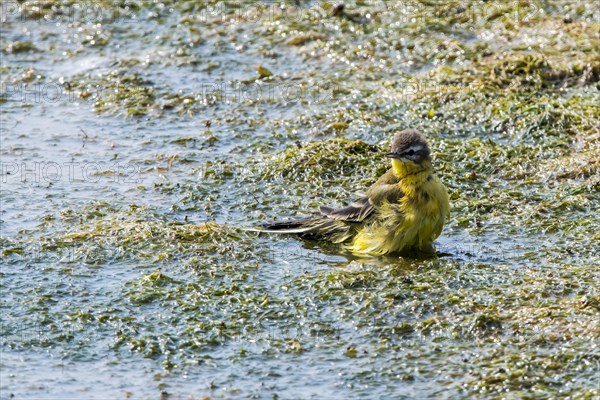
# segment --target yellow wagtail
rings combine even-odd
[[[430,253],[434,251],[433,242],[441,233],[450,209],[447,190],[443,184],[434,174],[429,147],[423,136],[417,130],[405,130],[397,133],[391,144],[391,152],[384,156],[391,158],[391,168],[383,175],[365,192],[358,192],[360,198],[351,205],[338,209],[320,206],[321,216],[306,219],[265,223],[263,232],[296,234],[305,239],[327,240],[337,243],[344,243],[346,248],[354,253],[380,255],[399,252],[418,251]]]

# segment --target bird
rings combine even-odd
[[[358,198],[347,206],[338,209],[320,205],[320,215],[301,219],[266,222],[258,232],[294,234],[303,239],[326,241],[342,244],[345,249],[356,255],[378,256],[413,252],[431,254],[435,253],[434,241],[439,237],[450,214],[448,190],[434,172],[430,148],[427,141],[421,132],[410,128],[397,133],[391,142],[391,149],[384,157],[391,159],[391,166],[368,190],[357,192]]]

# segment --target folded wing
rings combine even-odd
[[[362,222],[368,217],[384,202],[397,203],[404,194],[398,184],[397,178],[393,175],[392,171],[385,174],[366,192],[357,192],[360,198],[350,205],[342,208],[336,209],[324,206],[320,207],[321,214],[331,219],[349,222]]]
[[[373,212],[374,208],[368,197],[365,195],[350,205],[339,209],[334,209],[330,207],[322,206],[320,208],[321,213],[328,218],[350,222],[361,222]]]
[[[365,192],[357,192],[359,198],[351,205],[337,209],[324,206],[320,207],[321,216],[302,219],[265,222],[262,229],[256,229],[252,231],[271,233],[281,233],[296,234],[309,239],[327,237],[338,243],[346,241],[355,234],[361,223],[366,222],[374,215],[381,205],[387,202],[396,204],[404,194],[398,184],[398,180],[393,174],[390,170]]]

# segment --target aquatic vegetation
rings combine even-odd
[[[72,1],[24,1],[8,15],[2,38],[3,109],[10,135],[3,132],[3,164],[37,161],[49,148],[70,161],[102,164],[85,180],[47,181],[28,171],[1,170],[3,190],[1,298],[3,354],[49,354],[65,362],[96,364],[100,358],[129,372],[155,373],[151,388],[134,388],[132,396],[151,397],[157,389],[177,396],[244,397],[377,397],[529,398],[597,398],[598,363],[600,180],[600,42],[596,3],[576,1],[504,2],[469,1],[431,2],[346,1],[342,9],[331,2],[289,2],[189,1],[94,2],[94,16]],[[449,189],[453,211],[432,259],[354,258],[334,246],[244,231],[267,219],[311,215],[321,204],[344,205],[389,168],[384,156],[394,132],[408,127],[423,130],[431,143],[436,172]],[[66,91],[60,102],[42,103],[31,94],[46,85]],[[126,181],[128,169],[111,170],[113,163],[134,166],[136,180]],[[205,386],[188,386],[211,375]],[[306,381],[314,382],[315,392],[307,392]],[[42,359],[40,368],[55,368]]]
[[[68,84],[69,89],[78,95],[78,97],[87,102],[93,101],[94,108],[100,112],[109,112],[121,113],[132,117],[144,115],[156,108],[154,91],[149,82],[137,74],[128,75],[117,70],[113,70],[107,74],[99,76],[96,80],[83,77],[74,77]]]
[[[18,41],[10,43],[3,48],[3,51],[7,53],[20,53],[37,51],[38,50],[31,41]]]

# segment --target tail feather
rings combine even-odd
[[[350,237],[350,227],[340,221],[334,220],[324,217],[309,218],[296,220],[277,221],[267,222],[262,224],[262,229],[253,229],[253,231],[264,233],[295,234],[304,239],[321,239],[326,238],[336,242],[341,242]]]
[[[262,226],[265,231],[270,231],[280,233],[301,233],[311,228],[313,224],[311,219],[302,219],[300,220],[272,221],[263,223]]]

